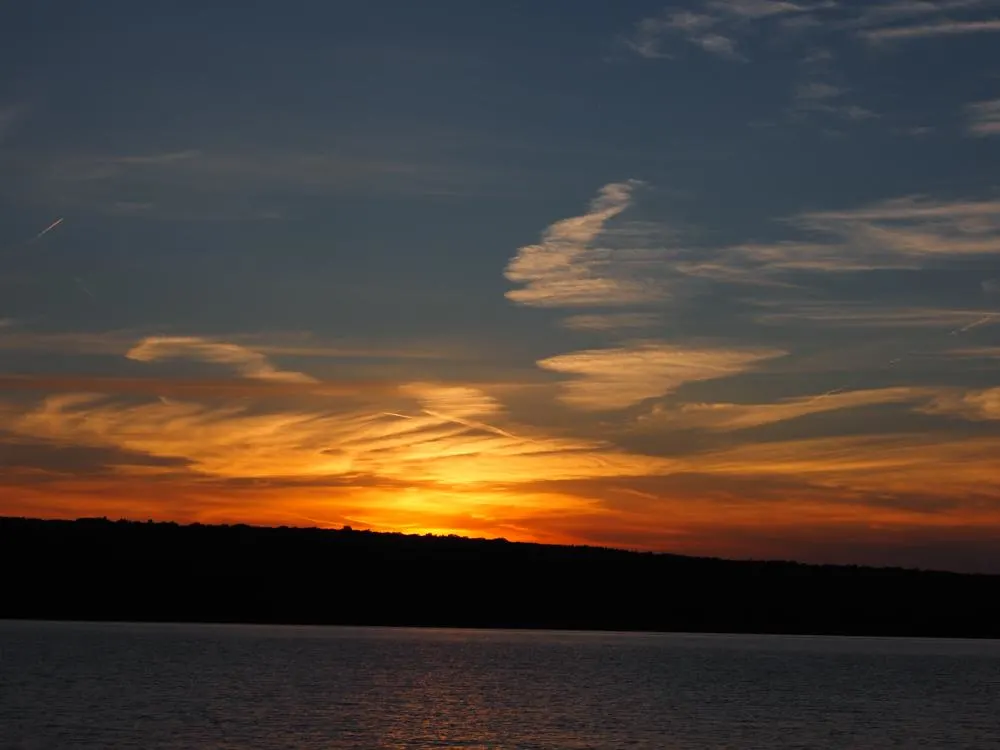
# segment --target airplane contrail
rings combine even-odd
[[[959,333],[962,333],[988,323],[1000,314],[1000,313],[991,313],[963,327],[951,331],[949,335],[955,335]]]
[[[95,295],[87,286],[81,278],[75,276],[74,280],[81,290],[85,293],[92,299],[96,299]]]
[[[60,217],[53,222],[36,235],[30,242],[34,242],[42,237],[59,226],[60,224],[64,222],[64,218]]]

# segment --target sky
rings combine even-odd
[[[386,0],[233,4],[188,0],[160,3],[35,0],[0,4],[0,514],[357,528],[608,546],[692,554],[1000,572],[1000,0],[696,0],[676,2]]]

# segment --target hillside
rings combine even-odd
[[[362,531],[147,523],[93,519],[64,521],[0,518],[0,563],[5,571],[0,618],[249,622],[631,630],[1000,637],[1000,577],[909,570],[712,559],[595,548],[531,544],[452,537],[413,536]]]

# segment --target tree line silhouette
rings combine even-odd
[[[479,627],[909,636],[1000,637],[1000,577],[902,569],[714,559],[579,546],[563,546],[441,536],[321,529],[163,523],[85,519],[73,521],[0,518],[0,561],[6,574],[0,594],[0,618]]]

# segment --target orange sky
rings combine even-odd
[[[277,4],[178,2],[152,19],[145,3],[4,3],[0,74],[0,514],[329,526],[590,544],[713,555],[1000,570],[1000,31],[991,2],[793,2],[740,0],[640,3],[491,3],[321,3],[288,11]]]

